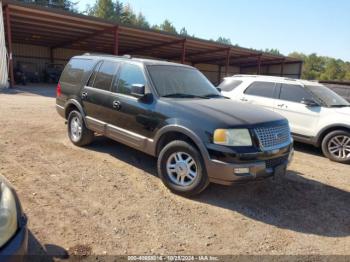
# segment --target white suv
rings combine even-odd
[[[292,133],[295,140],[313,145],[321,148],[325,156],[334,161],[345,163],[350,163],[350,103],[340,96],[326,87],[316,82],[292,79],[280,77],[248,75],[237,75],[225,78],[218,87],[222,90],[223,95],[235,100],[267,108],[281,114],[289,120]]]

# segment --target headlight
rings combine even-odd
[[[15,233],[18,227],[17,220],[16,201],[14,195],[9,187],[7,182],[4,178],[0,176],[0,247],[4,245]]]
[[[217,144],[231,146],[252,146],[252,142],[249,130],[247,129],[215,129],[213,140],[215,144]]]

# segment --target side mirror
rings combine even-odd
[[[303,105],[310,107],[315,107],[320,105],[315,101],[312,99],[302,99],[301,104],[305,104]]]
[[[141,98],[145,96],[145,85],[143,84],[133,84],[131,87],[131,95],[137,97],[137,98]]]

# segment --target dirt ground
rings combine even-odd
[[[54,89],[25,87],[11,91],[0,91],[0,173],[8,178],[16,188],[29,221],[31,254],[44,253],[57,257],[82,250],[87,253],[98,254],[211,254],[215,255],[234,254],[325,254],[350,255],[350,166],[334,163],[323,157],[318,149],[297,144],[294,162],[289,168],[287,176],[284,182],[268,181],[230,187],[212,185],[201,195],[193,199],[186,199],[170,193],[156,176],[156,162],[154,158],[102,137],[98,137],[91,146],[80,148],[71,144],[68,138],[64,121],[55,111]]]

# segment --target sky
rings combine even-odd
[[[243,47],[259,49],[276,48],[281,52],[286,55],[294,51],[302,52],[308,54],[315,53],[319,55],[328,56],[350,61],[350,0],[250,0],[122,0],[124,4],[129,3],[136,13],[142,12],[151,25],[161,23],[168,18],[178,30],[185,26],[188,33],[204,39],[216,39],[220,36],[230,38],[233,44],[238,44]],[[93,5],[94,0],[78,0],[78,9],[81,11],[85,10],[87,4]]]

